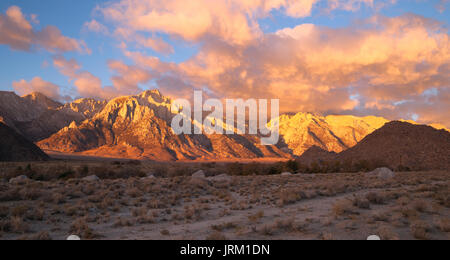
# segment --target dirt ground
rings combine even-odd
[[[450,172],[446,171],[397,173],[393,179],[381,179],[361,173],[317,174],[298,174],[290,176],[230,176],[195,178],[187,176],[173,177],[131,177],[127,179],[106,179],[86,181],[79,178],[43,181],[28,180],[24,183],[12,184],[4,177],[0,182],[0,240],[29,239],[45,239],[62,240],[74,233],[84,239],[170,240],[174,239],[213,240],[270,240],[274,239],[291,240],[316,239],[320,240],[365,239],[370,235],[377,235],[386,240],[436,239],[441,240],[450,239]]]

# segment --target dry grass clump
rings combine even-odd
[[[15,188],[9,187],[11,188],[7,188],[4,190],[0,190],[0,202],[19,201],[23,200],[22,199],[22,195],[20,194],[20,190],[19,188]]]
[[[225,235],[218,231],[216,231],[212,233],[206,237],[206,240],[213,241],[223,241],[228,240]]]
[[[384,204],[386,201],[386,197],[379,193],[373,192],[371,192],[366,195],[366,199],[371,203],[373,204],[380,205]]]
[[[251,208],[251,206],[247,201],[243,200],[239,201],[234,201],[231,206],[231,210],[240,210],[238,211],[246,210],[250,208]]]
[[[225,230],[235,229],[239,227],[234,223],[232,222],[227,222],[229,223],[225,223],[216,225],[212,225],[211,228],[212,230],[221,232]]]
[[[289,232],[301,231],[305,229],[305,226],[298,225],[296,226],[294,218],[286,218],[284,219],[280,219],[275,222],[275,226],[276,228],[284,233]]]
[[[264,216],[264,212],[262,211],[258,211],[257,213],[252,215],[248,216],[249,221],[253,222],[257,222],[261,220]]]
[[[319,235],[319,239],[322,240],[326,241],[330,241],[335,239],[333,234],[328,232],[323,232]]]
[[[9,207],[7,206],[0,206],[0,219],[3,218],[7,217],[9,213]]]
[[[27,205],[23,204],[21,205],[15,206],[11,211],[11,215],[17,217],[21,217],[25,215],[29,209]]]
[[[450,218],[446,217],[439,219],[436,220],[436,224],[437,228],[443,232],[449,233],[450,231]]]
[[[12,232],[17,233],[22,233],[20,234],[26,233],[30,231],[30,228],[28,224],[24,221],[22,217],[18,216],[14,216],[10,218],[10,227]]]
[[[94,230],[89,227],[87,223],[87,219],[85,218],[78,218],[71,224],[69,232],[74,235],[76,235],[83,239],[94,239],[98,237],[98,235],[94,233]]]
[[[405,206],[409,204],[410,203],[410,199],[408,197],[404,196],[401,197],[397,199],[397,204],[401,206]]]
[[[418,216],[418,212],[414,209],[411,207],[405,206],[407,207],[403,207],[400,209],[400,213],[401,213],[403,217],[410,219],[416,218]]]
[[[376,212],[372,217],[375,222],[388,222],[389,220],[389,214],[386,212]]]
[[[418,220],[411,223],[410,228],[412,234],[414,238],[421,240],[426,240],[430,239],[430,235],[429,233],[431,230],[430,226],[428,224],[423,221]]]
[[[170,236],[170,234],[169,230],[165,229],[164,229],[160,231],[160,234],[164,236]]]
[[[353,199],[353,206],[354,206],[361,209],[370,209],[370,201],[366,199],[359,197],[355,196]]]
[[[138,198],[143,196],[142,190],[141,192],[138,188],[132,188],[126,191],[127,195],[131,197],[132,198]]]
[[[334,215],[338,217],[341,216],[349,215],[355,213],[353,203],[352,201],[346,199],[336,202],[333,206],[332,211]]]
[[[184,216],[186,220],[193,220],[197,221],[201,220],[202,216],[203,207],[200,205],[192,205],[190,206],[185,206],[184,209]]]
[[[306,196],[304,192],[300,190],[293,188],[289,188],[291,189],[284,189],[280,192],[279,197],[280,198],[279,202],[280,206],[284,206],[286,205],[293,204],[301,200],[302,198],[306,198]]]
[[[264,225],[261,229],[260,233],[265,236],[272,236],[276,233],[275,232],[274,226],[266,225]]]
[[[48,241],[53,240],[48,231],[42,231],[30,237],[30,241],[31,240]]]
[[[35,200],[39,199],[42,195],[42,192],[37,188],[32,188],[26,187],[20,191],[20,195],[23,201],[24,200]]]
[[[400,240],[400,238],[398,234],[391,228],[387,226],[382,226],[377,229],[377,233],[383,241],[384,240]]]
[[[25,217],[29,220],[39,221],[43,221],[45,216],[45,209],[44,209],[40,207],[36,207],[38,208],[34,208],[29,211],[28,212]]]
[[[413,209],[414,209],[419,212],[422,213],[426,212],[428,209],[428,204],[425,200],[421,199],[417,199],[419,200],[415,200],[412,204]]]
[[[56,204],[62,204],[66,202],[66,196],[60,193],[54,193],[51,195],[50,202],[52,202]]]
[[[136,219],[137,223],[142,224],[152,224],[156,222],[156,217],[159,215],[155,212],[151,213],[153,212],[149,211],[146,207],[142,207],[140,208],[136,208],[132,209],[132,215],[137,218]]]
[[[135,225],[137,223],[134,220],[126,218],[118,217],[115,222],[114,221],[113,227],[130,227]]]

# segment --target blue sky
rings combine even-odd
[[[20,7],[24,14],[37,14],[40,22],[36,29],[48,25],[56,25],[64,35],[72,38],[84,40],[93,51],[91,55],[66,54],[68,58],[75,56],[83,68],[100,78],[105,85],[111,84],[110,80],[111,72],[105,63],[110,59],[125,59],[117,46],[119,42],[107,37],[88,32],[83,29],[83,24],[97,16],[94,11],[95,7],[105,1],[93,0],[88,1],[68,0],[45,0],[41,1],[19,0],[1,0],[0,9],[3,14],[9,6],[15,5]],[[39,76],[46,80],[61,86],[68,86],[67,78],[59,73],[52,65],[52,54],[44,51],[25,52],[11,50],[7,45],[0,45],[0,64],[1,68],[0,75],[0,90],[12,90],[12,82],[21,79],[30,80],[34,77]],[[319,9],[314,10],[311,17],[303,18],[292,18],[285,15],[280,11],[272,11],[270,16],[260,20],[261,29],[268,34],[287,27],[292,27],[304,23],[311,23],[331,27],[342,27],[347,26],[357,19],[364,19],[374,14],[374,9],[367,7],[363,7],[358,12],[340,11],[334,11],[330,14],[323,14]],[[397,4],[381,10],[381,14],[389,16],[396,16],[410,12],[441,21],[448,25],[450,17],[447,12],[440,13],[435,7],[439,2],[439,0],[428,1],[400,0]],[[162,55],[149,50],[147,53],[159,57],[163,60],[177,62],[183,61],[195,54],[198,48],[195,44],[179,43],[170,40],[169,37],[165,37],[175,48],[175,53],[171,55]]]

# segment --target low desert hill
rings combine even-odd
[[[31,142],[4,124],[0,122],[0,161],[40,161],[50,159],[41,149]]]
[[[437,169],[450,169],[450,132],[443,130],[438,130],[432,127],[423,125],[416,125],[405,122],[395,121],[388,123],[384,126],[366,137],[359,143],[355,146],[338,154],[332,154],[322,150],[320,151],[316,148],[312,148],[298,159],[303,163],[310,164],[314,162],[318,163],[329,162],[340,162],[343,164],[364,164],[375,167],[378,166],[387,166],[393,169],[426,170]]]

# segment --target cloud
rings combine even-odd
[[[258,19],[269,16],[272,11],[279,10],[288,16],[298,18],[310,16],[313,10],[320,1],[316,0],[219,0],[212,1],[208,0],[193,0],[189,1],[179,0],[168,0],[164,1],[154,0],[122,0],[114,2],[109,2],[98,9],[108,21],[116,25],[116,34],[133,34],[137,32],[158,32],[181,38],[187,41],[195,42],[207,39],[209,37],[213,37],[234,45],[247,45],[263,35],[258,23]],[[373,5],[372,0],[326,0],[325,5],[328,10],[342,9],[354,11],[363,4]]]
[[[145,69],[141,68],[137,66],[131,66],[127,65],[120,61],[111,60],[108,63],[109,68],[115,71],[115,75],[110,79],[112,80],[114,89],[119,93],[128,93],[135,94],[143,90],[138,86],[141,84],[147,83],[153,78],[155,74]]]
[[[448,8],[448,4],[450,3],[450,0],[440,0],[438,4],[436,6],[437,10],[442,13],[446,11],[445,10]]]
[[[62,101],[66,99],[61,96],[59,86],[49,82],[45,81],[39,77],[34,77],[31,81],[27,81],[23,79],[22,80],[13,82],[13,86],[15,91],[21,95],[25,95],[37,92],[41,93],[54,100]]]
[[[85,23],[83,27],[89,31],[97,33],[99,33],[107,35],[109,34],[109,29],[104,25],[98,22],[98,21],[94,19],[90,21]]]
[[[184,93],[188,90],[206,88],[219,97],[234,98],[280,98],[281,109],[285,112],[307,111],[327,113],[377,114],[395,119],[417,115],[420,121],[425,122],[434,119],[439,123],[450,125],[448,114],[448,100],[423,95],[433,89],[442,96],[448,95],[450,76],[450,39],[444,26],[436,21],[412,14],[392,18],[376,16],[346,28],[332,28],[306,24],[284,29],[272,34],[266,34],[257,42],[243,46],[225,42],[220,39],[210,38],[204,42],[198,54],[181,64],[166,63],[155,57],[146,56],[138,52],[124,52],[139,68],[155,73],[154,79],[163,91]],[[433,105],[441,109],[431,109],[432,113],[428,112]]]
[[[75,59],[71,59],[69,60],[65,59],[65,57],[61,55],[57,55],[53,57],[53,63],[56,68],[58,68],[61,73],[71,79],[74,79],[81,68],[81,67]]]
[[[60,30],[54,26],[46,26],[40,31],[35,30],[31,24],[26,18],[19,7],[15,6],[12,6],[7,9],[5,14],[0,14],[0,44],[8,45],[11,49],[25,51],[30,51],[34,48],[40,48],[54,53],[69,52],[74,51],[82,53],[91,53],[84,42],[67,37],[62,35]],[[30,20],[34,23],[38,22],[36,16],[32,15]]]
[[[62,74],[69,78],[69,82],[73,83],[79,95],[83,97],[87,97],[103,99],[110,99],[119,96],[137,94],[143,90],[138,85],[148,82],[152,77],[152,73],[148,71],[135,66],[129,66],[119,61],[108,61],[108,67],[116,73],[111,79],[114,85],[110,86],[103,86],[101,79],[90,72],[83,70],[81,66],[75,59],[67,59],[61,55],[57,55],[53,57],[53,64],[60,72]]]
[[[168,55],[174,53],[174,51],[173,47],[162,39],[157,37],[150,38],[146,38],[139,35],[135,36],[137,42],[139,46],[148,48],[152,49],[157,52]]]

